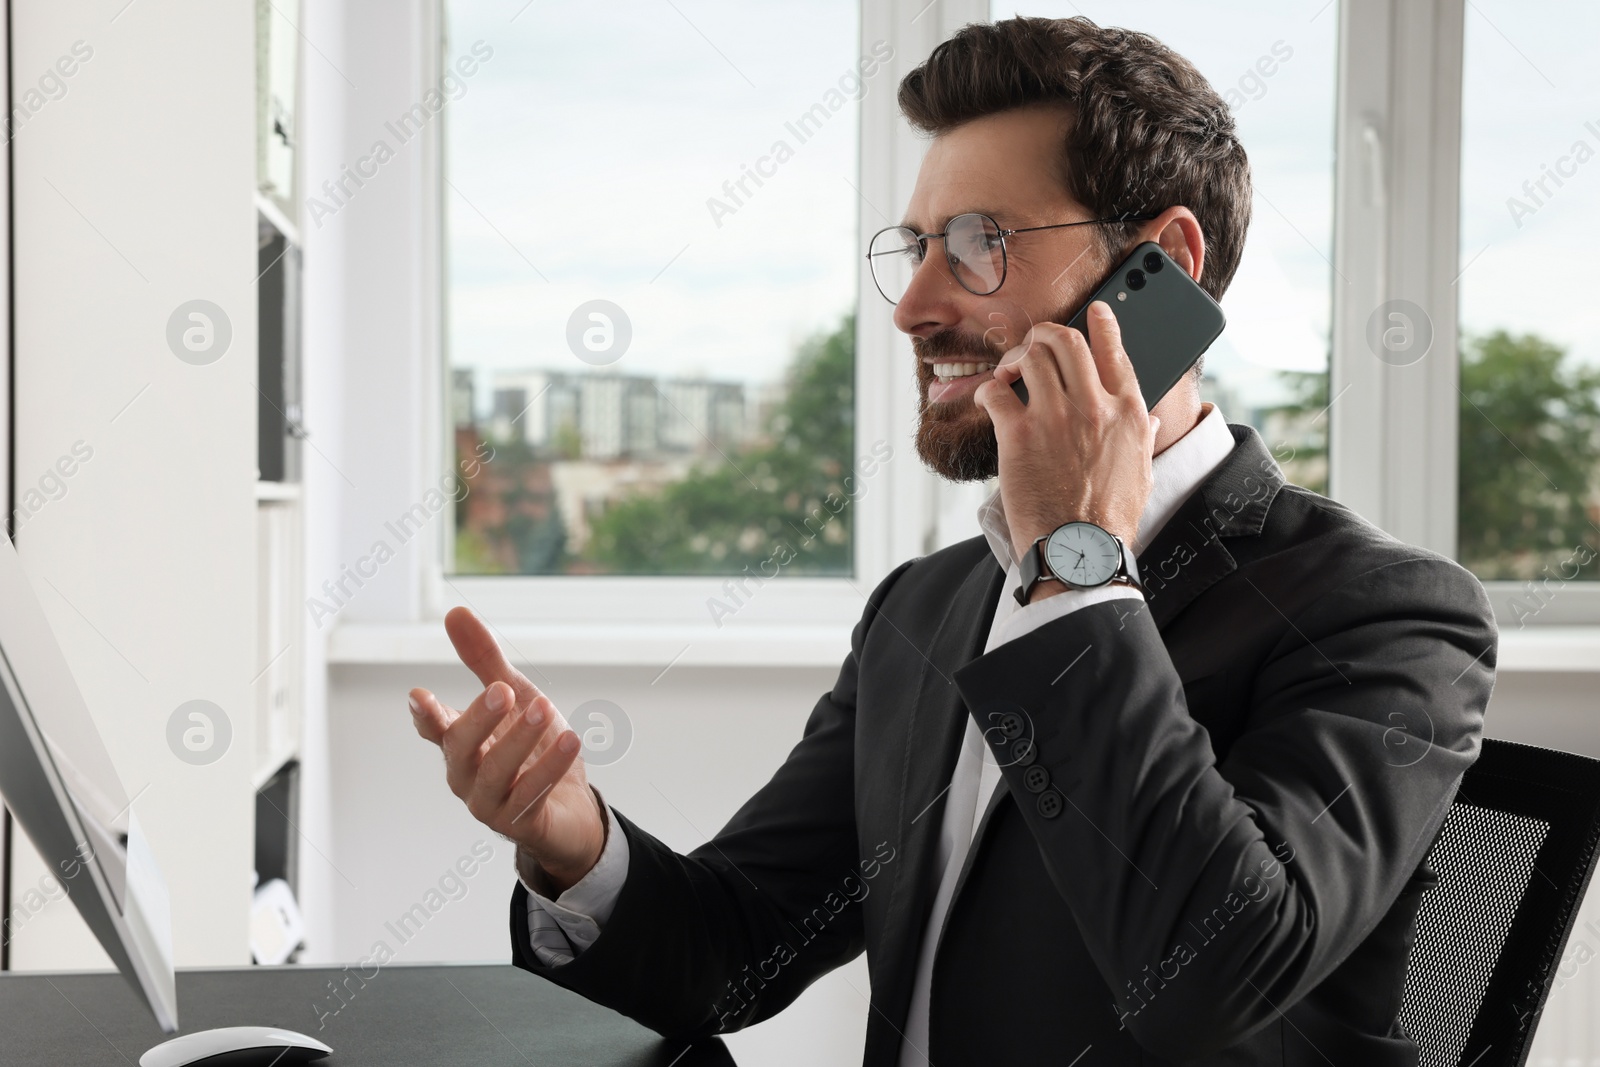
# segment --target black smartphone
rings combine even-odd
[[[1065,325],[1079,330],[1088,341],[1087,309],[1096,300],[1103,300],[1110,306],[1121,328],[1122,340],[1138,379],[1147,410],[1152,408],[1207,350],[1225,326],[1225,317],[1219,305],[1153,241],[1139,244]],[[1011,385],[1024,404],[1029,396],[1021,378]]]

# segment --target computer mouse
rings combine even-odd
[[[140,1067],[186,1067],[203,1064],[208,1067],[290,1067],[324,1057],[333,1051],[330,1047],[308,1036],[284,1028],[249,1026],[239,1026],[204,1030],[171,1039],[146,1051],[140,1058]]]

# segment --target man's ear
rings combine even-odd
[[[1168,256],[1198,282],[1203,268],[1205,247],[1203,234],[1197,219],[1186,207],[1174,206],[1161,213],[1158,217],[1147,224],[1145,240],[1155,240]]]

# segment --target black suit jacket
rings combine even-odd
[[[872,592],[835,686],[820,699],[789,758],[708,844],[680,856],[619,814],[631,851],[626,882],[600,938],[568,965],[544,967],[529,950],[525,890],[515,889],[510,917],[515,963],[674,1038],[735,1030],[774,1015],[819,976],[866,951],[872,984],[865,1064],[896,1063],[921,940],[936,890],[936,838],[967,715],[974,715],[1004,773],[945,920],[932,975],[929,1061],[936,1066],[1031,1062],[1157,1064],[1401,1065],[1415,1062],[1416,1047],[1395,1024],[1419,897],[1438,880],[1425,862],[1464,771],[1476,758],[1495,665],[1497,633],[1482,586],[1454,561],[1398,542],[1335,502],[1288,483],[1253,429],[1232,425],[1236,448],[1139,557],[1149,601],[1119,600],[1083,608],[982,654],[1004,574],[981,536],[899,566]]]

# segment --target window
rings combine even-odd
[[[1539,611],[1551,590],[1569,580],[1600,578],[1600,304],[1593,299],[1592,238],[1600,191],[1600,72],[1584,53],[1600,33],[1600,10],[1591,5],[1527,5],[1504,0],[1472,0],[1466,10],[1463,94],[1459,285],[1460,367],[1458,557],[1483,580],[1540,581],[1541,595],[1509,602],[1510,620],[1520,625]]]
[[[897,562],[969,534],[973,501],[924,472],[911,453],[906,343],[872,301],[857,308],[860,246],[910,189],[921,140],[903,131],[892,101],[896,82],[928,46],[972,18],[1012,16],[1010,4],[950,0],[911,19],[879,0],[809,6],[802,15],[774,5],[529,5],[511,17],[485,0],[445,0],[446,62],[487,50],[444,113],[445,375],[458,476],[470,490],[457,505],[436,598],[552,620],[587,611],[599,622],[649,592],[652,618],[689,623],[685,576],[715,585],[792,552],[755,615],[775,624],[854,617],[867,588]],[[1579,234],[1596,197],[1600,75],[1575,54],[1600,15],[1521,8],[1507,0],[1404,10],[1376,0],[1230,1],[1200,7],[1175,0],[1045,0],[1025,13],[1088,18],[1150,32],[1193,61],[1232,106],[1254,170],[1255,208],[1243,261],[1224,301],[1230,325],[1208,354],[1203,392],[1233,421],[1255,425],[1292,480],[1330,494],[1405,541],[1456,555],[1488,584],[1503,623],[1530,621],[1515,605],[1529,581],[1600,578],[1598,308],[1585,298]],[[1434,354],[1409,366],[1372,348],[1373,308],[1416,301],[1432,318]],[[869,494],[837,514],[820,504],[867,455],[869,441],[895,449]],[[1600,584],[1582,581],[1553,609],[1536,611],[1538,622],[1591,622],[1600,616]],[[630,576],[630,583],[564,583],[572,574]],[[1363,46],[1339,52],[1341,31]]]
[[[853,575],[853,509],[826,503],[854,468],[855,309],[858,283],[858,107],[864,93],[893,92],[879,56],[858,46],[858,4],[836,0],[794,6],[633,3],[526,5],[514,14],[490,0],[446,0],[445,65],[462,71],[445,132],[446,368],[458,497],[445,571],[458,575],[732,575],[777,559],[784,574]]]
[[[1150,34],[1193,62],[1232,109],[1251,164],[1255,195],[1246,246],[1237,272],[1222,302],[1229,325],[1205,356],[1203,396],[1219,406],[1229,421],[1255,425],[1291,480],[1324,492],[1327,480],[1327,391],[1331,312],[1335,60],[1339,20],[1338,4],[1268,4],[1253,0],[1222,0],[1206,4],[1169,0],[1130,4],[1122,0],[1055,0],[1018,9],[1013,3],[993,3],[995,20],[1019,14],[1058,17],[1082,14],[1098,24],[1123,26]]]

